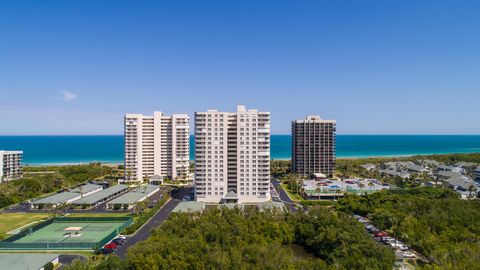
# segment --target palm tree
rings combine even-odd
[[[334,200],[337,200],[339,195],[341,192],[339,189],[336,189],[335,192],[336,198],[334,195]]]
[[[360,190],[360,193],[362,193],[363,189],[365,186],[365,184],[361,182],[358,182],[357,184]]]
[[[146,201],[145,200],[139,203],[141,213],[142,213],[147,209],[148,205]]]
[[[296,191],[297,195],[299,194],[301,187],[303,184],[303,180],[301,178],[297,177],[295,179]]]
[[[134,203],[133,206],[133,215],[137,215],[138,213],[139,203],[138,201]]]

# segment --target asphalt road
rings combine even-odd
[[[294,203],[293,202],[289,197],[285,191],[280,185],[281,182],[279,180],[275,179],[274,178],[273,182],[272,182],[282,202],[290,203]]]
[[[275,179],[274,178],[272,182],[276,191],[279,196],[280,200],[293,212],[296,212],[297,210],[295,207],[295,203],[290,199],[286,192],[280,185],[281,182],[279,180]]]
[[[121,246],[117,249],[115,253],[121,258],[125,258],[128,248],[149,237],[153,229],[159,226],[162,222],[166,220],[173,209],[181,202],[183,197],[194,190],[190,187],[186,187],[181,189],[174,195],[172,199],[168,202],[142,227],[132,236],[127,238],[123,246]]]

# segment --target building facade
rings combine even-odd
[[[304,175],[309,175],[321,173],[328,177],[332,177],[335,170],[336,160],[336,120],[324,120],[317,116],[307,116],[305,120],[298,120],[292,121],[292,172]]]
[[[248,110],[243,106],[238,106],[236,112],[220,112],[213,110],[195,113],[195,195],[197,201],[214,203],[225,202],[235,202],[240,203],[269,201],[271,197],[269,189],[270,177],[270,113],[253,110]]]
[[[141,114],[126,114],[124,118],[125,171],[124,180],[127,182],[139,182],[150,179],[153,175],[175,179],[187,179],[189,174],[189,164],[190,156],[189,149],[190,145],[189,138],[189,117],[185,114],[174,114],[170,116],[165,115],[161,112],[154,112],[153,116],[145,116]]]
[[[6,181],[14,180],[23,177],[23,164],[22,166],[23,151],[0,151],[0,183]]]

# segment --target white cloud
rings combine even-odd
[[[63,98],[65,101],[69,101],[74,99],[78,96],[77,95],[71,92],[67,91],[62,91]]]

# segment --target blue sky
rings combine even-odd
[[[192,114],[210,108],[232,111],[238,103],[272,112],[272,134],[288,134],[290,121],[311,114],[318,114],[327,119],[337,119],[338,134],[480,134],[480,1],[387,1],[294,1],[268,0],[218,1],[101,1],[10,1],[0,0],[0,135],[23,134],[122,134],[122,114],[129,112],[150,114],[154,110]]]

